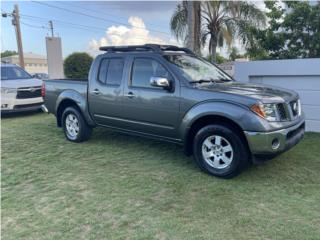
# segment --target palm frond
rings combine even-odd
[[[180,39],[185,40],[187,33],[187,8],[186,1],[182,1],[184,2],[179,3],[176,8],[170,22],[170,27],[172,32],[177,39]]]

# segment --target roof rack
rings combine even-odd
[[[150,44],[144,44],[146,45],[141,45],[121,46],[105,46],[98,48],[102,51],[113,52],[122,52],[141,51],[149,51],[159,53],[164,53],[164,51],[182,51],[188,54],[190,54],[194,55],[194,53],[190,50],[187,48],[182,48],[172,45],[164,45]]]

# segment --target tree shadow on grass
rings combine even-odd
[[[147,157],[150,155],[154,156],[157,162],[159,160],[164,160],[164,163],[168,163],[168,159],[170,159],[170,163],[176,165],[176,164],[186,166],[189,168],[196,169],[198,168],[195,163],[192,156],[186,156],[183,152],[182,146],[177,144],[145,137],[114,131],[105,128],[99,127],[94,129],[93,135],[89,141],[90,144],[108,144],[108,145],[119,149],[123,148],[125,152],[126,151],[135,151],[140,152],[140,155]]]

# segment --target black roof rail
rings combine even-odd
[[[112,52],[122,52],[139,51],[153,51],[158,50],[155,48],[150,46],[144,45],[132,45],[130,46],[104,46],[99,48],[99,50],[103,51]]]
[[[182,48],[172,45],[167,45],[149,44],[145,44],[145,45],[117,46],[105,46],[98,48],[102,51],[113,52],[122,52],[141,51],[150,51],[158,53],[162,53],[165,51],[182,51],[188,54],[190,54],[194,55],[194,53],[190,50],[187,48]]]

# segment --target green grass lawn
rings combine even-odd
[[[179,146],[125,135],[98,128],[88,142],[77,144],[66,141],[61,129],[56,127],[54,115],[30,114],[25,116],[13,116],[2,119],[1,141],[2,145],[2,168],[1,172],[2,188],[2,239],[246,239],[320,239],[320,134],[307,134],[304,140],[292,150],[272,160],[257,166],[252,166],[235,179],[223,180],[210,176],[200,171],[191,157],[184,156]]]

